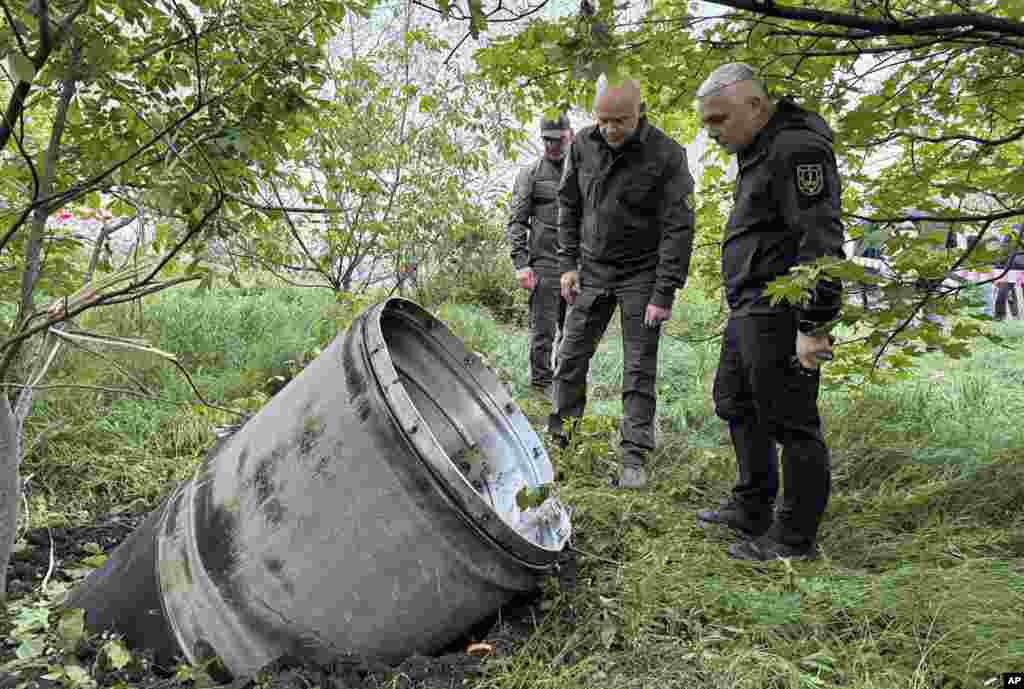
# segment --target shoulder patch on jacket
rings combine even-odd
[[[792,156],[791,161],[793,178],[799,202],[802,207],[812,205],[824,197],[828,190],[827,159],[825,155],[816,153],[806,153]]]

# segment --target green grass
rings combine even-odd
[[[913,378],[855,391],[838,385],[822,391],[822,408],[833,459],[834,491],[820,535],[823,558],[816,563],[751,565],[726,558],[727,534],[699,529],[692,515],[727,492],[736,471],[726,432],[711,410],[710,384],[717,358],[718,341],[700,341],[714,322],[718,307],[689,292],[678,303],[659,358],[659,449],[651,459],[652,490],[623,494],[606,485],[615,468],[621,385],[621,336],[614,323],[593,360],[590,405],[578,442],[565,451],[550,448],[564,499],[574,507],[575,546],[580,554],[579,589],[564,596],[548,581],[545,605],[551,612],[514,656],[488,662],[476,689],[623,689],[639,687],[837,689],[974,689],[1002,672],[1024,668],[1024,402],[1024,327],[1017,323],[995,324],[1008,347],[979,342],[973,356],[955,362],[937,355],[922,356]],[[232,418],[193,403],[178,374],[151,356],[131,355],[131,373],[169,401],[163,404],[93,391],[53,391],[40,401],[29,422],[29,441],[56,420],[69,426],[27,461],[36,519],[80,521],[104,506],[156,498],[165,483],[187,475],[212,439],[211,428]],[[321,294],[283,290],[252,293],[229,290],[196,298],[184,293],[161,296],[143,310],[143,329],[159,347],[182,355],[205,393],[222,403],[238,403],[302,360],[346,324],[352,313]],[[482,308],[446,304],[437,314],[496,370],[538,427],[548,412],[548,404],[528,392],[526,333],[494,322]],[[92,357],[73,353],[62,360],[54,379],[126,387],[127,377]],[[125,334],[138,329],[138,313],[109,311],[89,328]]]
[[[605,486],[614,471],[621,378],[621,338],[611,331],[594,357],[584,440],[564,452],[551,448],[565,498],[575,507],[576,545],[581,554],[581,591],[558,602],[576,610],[579,621],[572,627],[548,621],[524,653],[494,666],[483,686],[494,687],[977,687],[1004,671],[1024,665],[1024,518],[1024,416],[1024,328],[1018,322],[994,325],[1008,347],[979,343],[973,356],[959,361],[927,354],[912,379],[853,391],[837,385],[822,391],[822,408],[833,457],[835,490],[821,533],[822,560],[814,563],[755,565],[730,561],[724,553],[729,537],[697,528],[692,514],[728,491],[735,470],[723,425],[712,416],[709,387],[718,345],[664,340],[659,368],[660,448],[652,460],[655,488],[649,493],[625,496]],[[548,406],[525,394],[525,339],[495,337],[491,360],[502,366],[535,423],[541,423]],[[680,314],[699,323],[709,311]],[[703,419],[703,425],[681,424],[676,419]]]
[[[104,359],[83,351],[67,350],[48,379],[48,384],[98,386],[107,389],[63,389],[41,393],[26,424],[28,448],[39,435],[57,426],[58,433],[26,458],[24,467],[36,512],[80,521],[96,511],[140,500],[154,501],[169,484],[188,476],[213,439],[212,427],[237,420],[236,416],[202,406],[180,370],[156,355],[103,348]],[[263,289],[255,290],[226,289],[199,294],[187,289],[160,294],[145,302],[143,309],[119,307],[98,311],[82,324],[86,330],[122,336],[145,336],[153,346],[177,356],[204,398],[217,405],[250,411],[267,398],[275,375],[288,380],[332,336],[350,322],[352,307],[337,303],[332,294],[322,290]],[[147,400],[121,391],[139,391],[136,382],[157,395],[161,401]]]

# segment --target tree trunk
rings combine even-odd
[[[20,480],[19,467],[21,459],[21,428],[6,394],[0,393],[0,602],[6,598],[7,584],[7,571],[17,531],[17,518],[20,496]]]
[[[18,394],[16,406],[12,407],[6,392],[0,390],[0,596],[6,597],[6,573],[17,530],[17,522],[20,499],[20,479],[19,468],[22,457],[22,429],[33,400],[33,385],[38,384],[45,374],[48,364],[44,357],[41,361],[38,375],[33,375],[31,364],[25,366],[29,385]],[[62,84],[61,98],[58,103],[40,181],[33,200],[37,202],[50,196],[53,190],[56,166],[59,159],[60,145],[69,105],[76,91],[80,51],[77,39],[71,39],[71,63],[67,68]],[[46,221],[52,209],[41,203],[35,210],[30,234],[25,249],[25,265],[22,275],[21,295],[17,323],[24,323],[32,316],[35,306],[35,292],[40,273]],[[0,371],[0,380],[5,379],[10,371]],[[39,352],[43,353],[45,348],[40,345]]]
[[[109,239],[113,234],[136,220],[139,215],[134,215],[111,224],[105,225],[102,227],[97,237],[84,280],[87,284],[91,282],[95,272],[97,269],[104,249]]]

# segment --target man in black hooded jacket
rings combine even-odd
[[[819,360],[830,355],[831,341],[827,331],[839,313],[842,297],[841,281],[820,278],[807,304],[771,304],[765,286],[798,265],[809,265],[824,257],[845,258],[840,213],[840,181],[832,145],[832,132],[822,118],[785,99],[774,103],[748,64],[729,64],[716,69],[697,92],[698,106],[703,124],[715,141],[737,156],[738,169],[734,207],[724,232],[721,269],[730,312],[714,386],[715,413],[728,422],[737,458],[738,478],[730,499],[718,508],[697,512],[699,522],[726,524],[745,538],[728,549],[732,558],[760,560],[814,557],[817,531],[830,494],[830,457],[823,438],[818,408]],[[773,509],[778,489],[776,441],[783,446],[784,501],[777,512]]]

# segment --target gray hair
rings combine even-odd
[[[739,82],[752,81],[760,92],[766,96],[766,91],[763,84],[751,66],[745,63],[728,63],[715,69],[699,88],[696,95],[697,99],[701,99],[717,93],[729,86]]]

